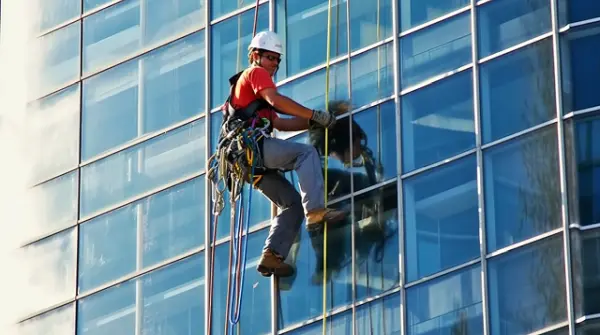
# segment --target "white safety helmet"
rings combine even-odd
[[[275,32],[268,31],[264,31],[256,34],[248,47],[248,50],[251,50],[255,48],[269,51],[274,52],[279,54],[283,54],[283,47],[281,41],[279,37]]]

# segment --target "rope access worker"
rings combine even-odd
[[[259,159],[264,169],[259,181],[254,186],[280,209],[280,213],[272,221],[269,235],[265,243],[257,269],[263,276],[290,277],[295,272],[292,266],[284,262],[305,217],[307,229],[317,228],[325,222],[334,223],[344,219],[348,213],[324,207],[324,181],[320,157],[315,148],[311,145],[282,140],[269,136],[274,127],[280,131],[298,131],[320,126],[326,128],[332,127],[337,120],[334,114],[306,108],[293,100],[278,93],[273,77],[278,69],[283,49],[281,41],[276,33],[269,31],[257,33],[248,47],[249,67],[230,78],[231,89],[229,97],[222,108],[224,113],[224,125],[228,119],[241,119],[246,121],[267,119],[270,124],[267,134],[261,138]],[[294,187],[284,176],[282,172],[293,170],[297,173],[300,191],[300,195]],[[292,118],[280,118],[276,112],[292,116]]]

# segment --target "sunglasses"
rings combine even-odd
[[[277,61],[275,62],[279,63],[281,62],[281,58],[276,56],[268,55],[261,55],[261,56],[266,58],[270,61]]]

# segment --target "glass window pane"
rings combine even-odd
[[[230,335],[243,334],[266,334],[270,332],[271,326],[271,288],[270,278],[264,277],[256,270],[268,231],[264,229],[255,233],[250,234],[248,238],[244,238],[247,248],[245,275],[243,286],[243,291],[239,322],[229,333]],[[224,334],[226,315],[226,299],[228,288],[229,242],[220,245],[216,248],[214,274],[215,274],[213,291],[212,334],[217,335]],[[233,295],[233,303],[229,306],[234,306],[239,295]],[[231,271],[232,278],[236,277],[237,271]]]
[[[79,162],[79,122],[80,102],[79,85],[74,85],[45,98],[32,102],[27,109],[27,126],[24,130],[28,132],[25,136],[30,150],[28,150],[33,168],[32,174],[33,184],[58,175],[77,166]]]
[[[403,89],[446,72],[451,71],[472,62],[470,14],[465,13],[448,20],[443,21],[432,26],[406,36],[400,39],[401,83]]]
[[[69,304],[69,305],[48,312],[19,324],[17,334],[9,333],[15,335],[38,335],[42,334],[47,335],[66,335],[75,334],[75,317],[74,304]]]
[[[542,41],[481,65],[481,96],[482,128],[483,141],[487,143],[540,124],[556,117],[554,79],[552,51],[552,40],[549,38]]]
[[[427,22],[435,19],[451,12],[457,10],[470,4],[470,0],[454,0],[450,1],[428,0],[399,0],[400,30],[404,31]]]
[[[399,294],[395,294],[360,306],[356,309],[356,335],[368,335],[377,334],[384,335],[401,334],[400,315],[400,305],[401,303]]]
[[[77,220],[78,192],[78,182],[79,174],[77,170],[61,176],[28,190],[27,196],[23,197],[24,203],[24,208],[30,209],[34,207],[35,211],[27,210],[19,213],[23,229],[14,230],[11,234],[15,234],[23,240],[31,240],[36,237],[40,237],[55,232],[64,228],[75,224]]]
[[[444,334],[483,334],[483,310],[481,291],[481,269],[479,265],[448,274],[441,277],[407,289],[406,297],[407,303],[407,329],[409,335]]]
[[[593,320],[588,320],[576,325],[576,335],[597,335],[600,331],[600,320],[596,319],[591,319]]]
[[[84,8],[84,12],[86,12],[94,9],[106,4],[110,2],[112,2],[112,0],[83,0]]]
[[[352,93],[352,102],[355,107],[359,107],[371,103],[376,100],[388,97],[394,94],[394,87],[393,44],[389,43],[382,46],[357,56],[351,59]]]
[[[475,141],[472,70],[468,70],[457,74],[411,93],[402,97],[402,119],[403,169],[404,173],[447,159],[475,147]]]
[[[484,150],[484,172],[486,215],[487,245],[488,253],[552,230],[561,226],[561,214],[557,138],[555,126],[551,126],[488,150]]]
[[[81,12],[81,0],[37,0],[29,2],[28,10],[30,15],[28,19],[33,28],[32,33],[35,35],[59,25],[71,19],[78,17]]]
[[[350,25],[351,51],[354,51],[385,39],[391,36],[393,28],[392,23],[393,19],[392,4],[392,0],[378,0],[374,1],[350,1],[349,5],[350,19]],[[337,19],[332,17],[332,21]]]
[[[204,33],[197,33],[174,43],[86,80],[84,84],[83,107],[83,138],[82,159],[85,160],[113,148],[192,117],[204,111],[204,66]]]
[[[530,0],[526,1],[518,0],[501,0],[490,2],[478,7],[478,32],[480,37],[479,44],[479,57],[482,58],[503,50],[535,37],[551,31],[551,23],[550,2],[546,0]]]
[[[254,24],[254,9],[211,26],[211,69],[210,73],[211,77],[211,109],[221,106],[225,101],[230,92],[229,83],[229,78],[248,67],[248,46],[252,39],[252,35]],[[269,19],[269,4],[264,4],[259,7],[257,23],[257,32],[263,31],[268,29]]]
[[[276,2],[276,30],[283,40],[285,51],[277,76],[278,81],[326,62],[327,54],[327,46],[328,16],[329,2],[325,0],[281,0]],[[330,59],[346,54],[348,50],[347,35],[347,6],[346,1],[331,1],[331,14]]]
[[[33,100],[37,98],[61,87],[79,78],[80,56],[80,23],[77,22],[38,38],[33,39],[27,53],[28,61],[27,71],[28,73],[28,100]]]
[[[396,182],[370,192],[356,197],[355,202],[355,217],[354,232],[356,265],[355,269],[356,289],[356,299],[361,300],[381,293],[398,286],[400,281],[399,254],[397,192]]]
[[[567,319],[566,304],[564,267],[561,234],[521,248],[517,249],[488,261],[490,320],[490,331],[491,335],[527,334],[566,320]]]
[[[584,0],[569,0],[568,2],[569,22],[576,22],[595,18],[600,17],[600,2],[596,1]]]
[[[353,145],[353,154],[355,158],[352,164],[354,167],[348,170],[352,173],[354,180],[354,192],[397,176],[396,120],[395,105],[394,100],[358,113],[353,115],[353,120],[360,127],[363,134],[357,132],[353,134],[353,141],[359,145]],[[335,132],[336,140],[336,144],[340,143],[340,138]],[[336,149],[334,145],[330,145],[328,149],[331,154],[332,149]],[[340,125],[344,125],[347,129],[349,128],[340,121]]]
[[[256,3],[256,1],[252,0],[210,0],[210,5],[209,7],[211,11],[211,19],[216,19],[227,14],[236,10]]]
[[[324,234],[320,231],[307,232],[303,226],[285,262],[295,267],[296,271],[293,277],[279,279],[279,328],[284,328],[322,314],[323,286],[323,252]],[[329,226],[327,236],[327,306],[328,310],[348,304],[352,301],[352,263],[351,259],[352,251],[352,215],[348,215],[345,220],[337,223],[335,227]],[[330,205],[331,208],[350,210],[350,200]]]
[[[204,278],[204,255],[200,253],[186,259],[145,275],[139,278],[128,281],[78,301],[77,334],[88,335],[123,334],[136,334],[135,328],[136,314],[138,310],[143,314],[139,318],[143,321],[139,325],[142,334],[168,333],[179,334],[197,334],[203,332],[204,322]],[[136,306],[136,293],[140,298],[141,306]]]
[[[600,276],[600,260],[597,256],[600,252],[600,231],[596,229],[588,231],[581,231],[577,229],[571,229],[571,240],[573,279],[574,302],[576,317],[578,318],[587,315],[592,315],[600,313],[600,289],[597,284]]]
[[[12,306],[18,309],[16,314],[23,316],[42,310],[56,304],[75,297],[76,247],[76,229],[70,229],[53,236],[17,250],[16,260],[20,266],[17,272],[17,279],[27,290],[27,296],[36,298],[28,300],[28,304],[16,304]]]
[[[407,281],[414,281],[479,257],[480,253],[476,162],[475,155],[467,157],[407,179],[404,188],[406,232],[405,240],[407,257],[413,261],[407,263]]]
[[[177,129],[86,166],[82,168],[81,195],[81,218],[98,211],[126,200],[143,193],[193,174],[199,173],[205,169],[205,144],[206,146],[204,118]]]
[[[353,328],[352,315],[352,311],[350,310],[334,316],[329,318],[328,319],[326,325],[326,334],[352,334]],[[285,334],[294,335],[319,335],[323,333],[323,324],[322,319],[309,325],[292,331]]]
[[[143,49],[201,28],[205,26],[204,1],[192,0],[132,0],[121,2],[84,19],[83,54],[83,72],[88,74],[132,55]]]
[[[600,77],[600,68],[597,64],[598,59],[596,56],[600,51],[600,24],[596,24],[577,28],[571,28],[568,33],[562,36],[562,40],[561,49],[562,53],[563,85],[562,89],[564,96],[564,113],[600,106],[600,95],[597,94],[598,80]]]

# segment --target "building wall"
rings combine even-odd
[[[600,49],[600,5],[586,0],[410,0],[332,1],[331,67],[326,67],[328,1],[260,0],[256,30],[274,29],[283,37],[286,51],[276,79],[281,92],[310,108],[324,109],[327,80],[330,99],[348,99],[353,105],[349,117],[366,133],[356,167],[346,167],[334,158],[328,159],[329,204],[352,211],[352,218],[327,234],[327,269],[323,271],[323,236],[302,230],[288,260],[296,266],[297,274],[289,279],[262,278],[255,270],[273,212],[269,202],[254,190],[240,318],[236,334],[319,334],[323,326],[323,276],[326,272],[327,326],[337,334],[592,334],[598,314],[600,228],[600,101],[594,85],[600,73],[596,54]],[[206,177],[207,160],[213,154],[229,77],[247,65],[247,47],[253,32],[255,1],[211,0],[40,0],[31,5],[4,6],[3,17],[31,17],[27,20],[3,20],[4,49],[17,74],[4,78],[3,139],[8,165],[4,178],[3,222],[16,222],[4,238],[12,247],[13,278],[7,290],[15,300],[8,313],[17,334],[203,334],[208,326],[208,273],[214,273],[213,334],[225,333],[230,204],[226,205],[217,227],[217,247],[210,248],[211,186]],[[307,133],[276,134],[291,141],[308,142]]]

